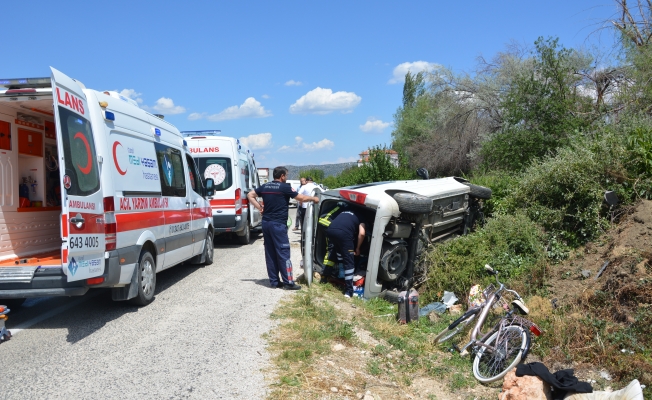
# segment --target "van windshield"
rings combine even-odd
[[[200,173],[205,179],[212,178],[214,181],[214,185],[215,191],[223,191],[232,186],[232,163],[230,158],[226,157],[211,157],[207,158],[201,157],[203,158],[195,158]]]

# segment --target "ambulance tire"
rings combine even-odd
[[[251,234],[250,229],[248,223],[247,223],[244,230],[242,235],[237,235],[237,240],[239,244],[248,245],[250,244],[250,238]]]
[[[207,266],[213,264],[214,250],[213,235],[212,231],[208,231],[207,234],[205,241],[204,251],[204,255],[203,259],[204,259],[203,265]]]
[[[153,301],[156,287],[156,265],[152,254],[147,250],[142,250],[139,261],[136,266],[137,270],[137,275],[138,291],[136,297],[130,300],[131,303],[139,306],[145,306]]]
[[[397,202],[399,209],[402,213],[417,214],[429,214],[432,210],[433,204],[433,200],[429,197],[412,193],[399,192],[393,195],[394,200]]]

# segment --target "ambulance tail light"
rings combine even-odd
[[[114,197],[106,197],[103,199],[104,209],[104,222],[105,244],[105,251],[110,251],[116,249],[117,237],[117,225],[114,213],[115,209]]]
[[[241,188],[237,188],[235,192],[235,214],[237,215],[241,215],[242,213],[242,200],[241,195],[242,193]]]
[[[339,192],[341,197],[342,197],[347,200],[351,201],[358,204],[364,205],[365,203],[366,198],[367,194],[362,193],[349,190],[340,190]]]

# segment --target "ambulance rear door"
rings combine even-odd
[[[56,69],[51,68],[58,151],[61,156],[59,169],[62,191],[62,215],[61,220],[62,242],[62,266],[68,282],[100,276],[104,273],[105,231],[103,196],[100,184],[100,172],[91,121],[89,104],[86,97],[78,83]]]

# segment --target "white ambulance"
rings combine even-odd
[[[235,233],[238,242],[242,244],[249,244],[252,230],[261,225],[262,217],[259,211],[248,202],[247,193],[260,185],[258,170],[255,165],[254,154],[235,138],[220,136],[221,131],[217,130],[211,131],[186,131],[182,132],[188,144],[189,151],[193,156],[199,169],[200,174],[206,179],[212,178],[214,182],[214,193],[210,200],[215,233]]]
[[[174,126],[138,107],[137,103],[114,92],[102,92],[88,89],[81,83],[52,68],[51,78],[0,79],[0,299],[24,299],[29,297],[82,295],[92,287],[111,287],[113,300],[128,300],[144,306],[153,300],[156,288],[156,273],[185,261],[210,264],[213,256],[213,229],[207,197],[212,193],[212,181],[203,182],[179,132]]]

